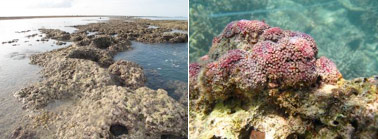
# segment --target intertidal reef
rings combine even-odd
[[[178,101],[188,102],[185,100],[175,100],[163,89],[153,90],[145,86],[146,77],[141,66],[134,62],[122,60],[114,61],[113,57],[120,51],[132,51],[131,40],[152,43],[170,42],[172,43],[187,42],[187,34],[179,33],[165,33],[177,29],[187,29],[187,21],[156,21],[136,19],[112,19],[106,22],[75,26],[78,30],[71,34],[60,30],[52,29],[41,29],[40,31],[46,34],[46,39],[52,39],[65,42],[70,40],[74,44],[64,48],[30,56],[31,62],[44,68],[41,72],[43,77],[40,81],[18,91],[14,94],[24,104],[24,108],[34,113],[25,119],[26,123],[15,130],[11,138],[148,138],[155,139],[178,138],[187,138],[187,106]],[[178,88],[183,91],[173,89],[180,99],[186,99],[187,89]],[[159,28],[149,28],[150,25],[159,25]]]
[[[254,20],[241,20],[229,23],[220,35],[214,38],[209,53],[198,59],[198,62],[189,65],[189,102],[190,106],[189,113],[190,118],[189,125],[189,134],[191,138],[228,139],[269,138],[378,138],[378,76],[348,80],[344,79],[334,63],[326,57],[318,57],[317,45],[312,37],[304,33],[282,29],[278,27],[272,27],[262,21]]]

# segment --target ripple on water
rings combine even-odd
[[[133,49],[129,51],[119,53],[115,56],[114,60],[120,60],[120,59],[132,61],[137,63],[142,66],[147,77],[147,86],[153,89],[163,88],[164,90],[163,84],[169,81],[175,80],[185,82],[187,82],[187,58],[188,58],[187,54],[188,48],[187,43],[170,44],[166,43],[160,44],[146,44],[138,42],[132,42]]]

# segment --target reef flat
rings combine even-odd
[[[282,29],[278,27],[272,27],[262,21],[254,20],[241,20],[229,23],[224,29],[222,33],[214,38],[209,53],[198,59],[198,62],[189,65],[189,102],[190,106],[189,113],[190,118],[189,125],[189,137],[194,138],[206,138],[210,139],[219,138],[233,139],[237,138],[244,139],[251,138],[255,139],[272,138],[364,138],[369,139],[378,137],[378,76],[367,78],[358,78],[346,81],[333,62],[324,56],[318,57],[318,49],[314,39],[310,36],[304,33]]]
[[[124,60],[114,61],[113,57],[120,51],[132,51],[131,40],[153,43],[167,42],[172,43],[187,42],[187,34],[181,33],[167,33],[174,29],[187,30],[187,21],[156,21],[137,19],[124,19],[116,18],[105,22],[76,26],[78,30],[71,34],[60,30],[52,29],[39,29],[42,33],[46,34],[46,38],[64,42],[73,41],[73,45],[59,49],[30,56],[31,63],[43,67],[41,73],[43,77],[40,81],[33,84],[16,92],[15,96],[24,104],[24,108],[32,113],[23,119],[25,124],[14,130],[10,138],[149,138],[153,139],[168,138],[187,138],[187,106],[178,101],[187,102],[186,89],[176,88],[175,93],[179,99],[172,99],[164,89],[153,90],[145,86],[146,79],[142,67],[136,63]],[[159,28],[148,28],[153,25]]]

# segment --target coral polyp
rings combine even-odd
[[[252,20],[242,20],[229,23],[221,34],[213,39],[213,43],[208,54],[200,58],[198,62],[190,65],[190,93],[190,132],[192,138],[242,138],[251,136],[256,132],[260,132],[268,138],[289,138],[293,136],[299,136],[311,138],[349,138],[353,136],[364,138],[372,137],[377,135],[378,123],[365,121],[375,121],[378,116],[377,77],[369,78],[358,82],[344,80],[335,63],[325,57],[317,57],[318,49],[314,39],[309,35],[304,33],[282,29],[278,27],[271,27],[262,21]]]
[[[324,81],[328,83],[335,83],[342,77],[341,73],[337,70],[336,63],[335,65],[332,61],[325,57],[320,57],[316,62],[316,70],[318,74],[322,79]]]
[[[278,87],[282,88],[304,86],[312,85],[316,81],[318,74],[315,69],[316,65],[315,63],[317,50],[316,46],[312,38],[308,35],[301,33],[285,31],[277,27],[268,28],[270,27],[263,22],[254,20],[250,21],[244,20],[232,22],[227,25],[223,33],[220,35],[221,41],[227,41],[234,40],[229,43],[236,43],[240,42],[235,49],[230,50],[224,53],[216,55],[223,55],[219,58],[213,57],[214,62],[207,64],[205,70],[204,83],[211,88],[210,91],[219,92],[219,88],[224,93],[224,89],[232,87],[244,90],[260,90],[269,87]],[[258,35],[262,33],[261,38],[254,38],[260,41],[256,43],[249,43],[252,39],[239,36],[251,35],[251,33],[257,33]],[[229,48],[221,48],[226,46],[221,46],[217,41],[212,48],[225,50]],[[237,39],[228,38],[238,33]],[[239,80],[242,82],[234,82]],[[219,39],[217,36],[215,40]],[[220,51],[213,51],[218,53]]]
[[[262,35],[263,39],[268,40],[277,41],[284,36],[283,32],[284,33],[279,27],[271,27],[273,28],[266,29]]]

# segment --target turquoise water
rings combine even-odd
[[[319,48],[319,52],[318,56],[326,56],[334,61],[345,78],[349,79],[362,76],[366,77],[378,74],[378,0],[275,0],[240,0],[236,2],[232,0],[225,0],[221,1],[213,0],[204,1],[200,0],[190,0],[190,16],[189,20],[190,34],[190,61],[193,62],[199,57],[207,53],[213,37],[218,35],[229,22],[244,19],[263,20],[271,26],[276,26],[288,30],[294,30],[310,34],[315,40]]]
[[[132,61],[137,63],[143,67],[145,74],[147,78],[147,86],[153,89],[164,88],[164,84],[170,81],[178,81],[187,82],[187,77],[188,79],[187,72],[188,74],[187,66],[187,62],[188,56],[187,52],[188,46],[187,48],[187,43],[181,43],[173,44],[169,43],[155,44],[148,44],[137,42],[132,42],[133,49],[128,51],[122,52],[117,54],[114,59],[117,60],[122,59]]]

